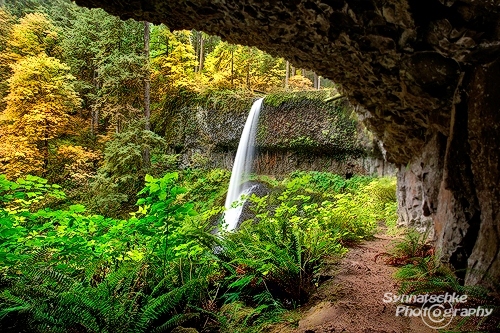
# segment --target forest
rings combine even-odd
[[[404,238],[390,255],[390,262],[405,269],[398,274],[406,290],[462,288],[452,271],[429,264],[434,260],[423,237],[397,229],[396,177],[377,177],[370,175],[340,175],[328,172],[299,170],[283,175],[252,175],[271,189],[266,196],[249,196],[251,215],[235,232],[223,232],[224,201],[231,173],[228,169],[203,167],[196,163],[182,164],[175,149],[169,147],[164,136],[162,118],[177,107],[178,102],[203,105],[240,96],[250,99],[283,93],[333,91],[334,96],[341,87],[306,68],[296,68],[283,58],[274,57],[254,47],[233,45],[200,31],[172,31],[166,26],[117,18],[100,9],[87,9],[65,0],[0,1],[0,327],[3,332],[271,332],[273,325],[284,323],[296,328],[300,319],[299,308],[308,302],[321,283],[326,262],[340,260],[353,245],[372,238],[379,230]]]

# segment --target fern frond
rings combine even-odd
[[[199,314],[195,313],[189,313],[187,314],[179,314],[175,315],[166,322],[163,324],[154,329],[151,333],[161,333],[166,332],[173,328],[182,324],[188,321],[199,317]]]

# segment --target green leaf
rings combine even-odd
[[[82,213],[86,211],[86,210],[85,206],[80,204],[75,204],[77,205],[71,205],[69,208],[70,212],[75,213]]]

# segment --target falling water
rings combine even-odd
[[[235,207],[231,207],[233,203],[241,201],[241,197],[250,193],[252,188],[244,184],[248,181],[253,162],[254,152],[254,145],[257,125],[262,104],[263,98],[254,101],[244,127],[240,140],[237,151],[233,167],[229,186],[225,204],[226,211],[224,217],[227,231],[231,231],[236,228],[242,209],[242,203]]]

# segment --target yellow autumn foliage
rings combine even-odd
[[[217,46],[207,57],[205,61],[205,71],[204,76],[207,85],[223,89],[244,89],[266,91],[270,91],[275,90],[284,84],[285,69],[285,63],[283,59],[279,58],[275,58],[254,47],[238,45],[233,45],[226,42],[221,42]]]
[[[51,166],[53,170],[57,171],[57,175],[52,176],[57,183],[64,183],[70,181],[75,185],[85,185],[88,180],[95,175],[98,167],[103,158],[102,153],[82,146],[63,145],[58,147],[55,160]]]
[[[315,89],[311,80],[301,75],[296,75],[289,78],[289,89],[294,91],[315,90]]]
[[[13,74],[9,81],[9,94],[5,99],[7,103],[7,107],[4,113],[5,120],[11,120],[18,135],[25,137],[32,143],[38,143],[52,139],[58,136],[68,124],[69,117],[68,113],[74,110],[80,104],[80,100],[70,84],[74,77],[69,72],[69,68],[57,59],[42,53],[36,56],[27,57],[13,65]]]
[[[193,46],[190,44],[191,32],[186,30],[172,32],[167,28],[160,30],[159,35],[169,40],[170,50],[168,53],[162,54],[152,59],[151,63],[153,88],[153,92],[157,99],[159,99],[173,89],[190,87],[191,88],[196,88],[197,83],[195,79],[194,69],[198,64]]]
[[[4,124],[0,126],[0,174],[5,174],[8,179],[15,180],[20,177],[28,174],[39,175],[43,172],[43,158],[42,154],[36,145],[30,141],[25,137],[17,135],[11,126]]]
[[[5,105],[3,98],[6,96],[8,88],[7,79],[11,74],[11,70],[10,66],[14,61],[8,51],[9,41],[9,36],[13,25],[14,19],[9,13],[0,8],[0,112],[4,109]]]
[[[30,13],[21,18],[19,23],[14,25],[11,32],[9,40],[10,48],[18,57],[35,56],[41,53],[44,53],[54,57],[60,55],[62,51],[59,45],[59,38],[56,27],[52,23],[45,14],[39,13]]]
[[[0,119],[3,123],[2,127],[5,137],[0,154],[3,171],[11,177],[18,174],[26,174],[27,170],[34,174],[39,174],[48,163],[49,153],[49,141],[57,137],[67,129],[69,122],[69,113],[79,106],[80,101],[71,84],[73,78],[69,73],[69,67],[62,63],[58,59],[47,56],[44,52],[34,56],[27,56],[13,65],[13,74],[9,80],[9,94],[5,99],[7,106]],[[18,150],[22,154],[13,154],[10,150]],[[9,150],[7,146],[12,146]]]

